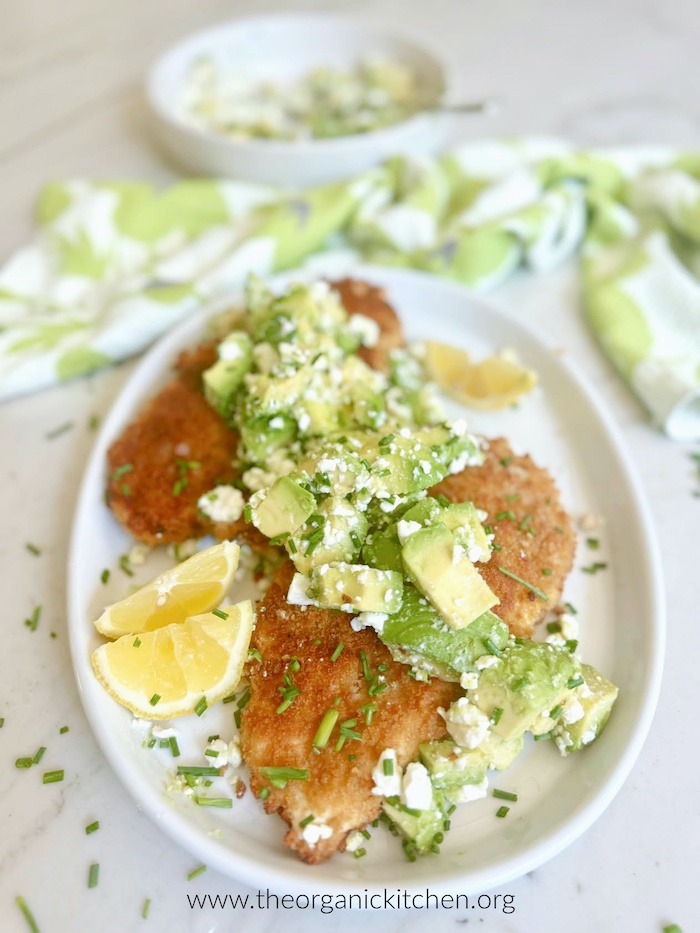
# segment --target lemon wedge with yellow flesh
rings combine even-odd
[[[494,410],[508,407],[533,388],[538,381],[536,373],[522,366],[509,353],[490,357],[474,363],[467,352],[447,344],[428,340],[425,345],[425,365],[428,375],[449,396],[469,407],[484,410]]]
[[[194,614],[207,612],[216,607],[226,595],[238,565],[240,554],[240,546],[234,542],[226,541],[202,551],[150,581],[133,594],[107,608],[95,623],[97,630],[106,637],[117,638],[126,634],[148,632],[175,622],[181,622]]]
[[[97,678],[110,695],[137,716],[152,719],[169,719],[205,709],[232,692],[238,685],[247,656],[254,618],[252,601],[246,601],[217,611],[196,615],[182,622],[168,624],[153,631],[127,635],[99,647],[92,653],[92,663]]]

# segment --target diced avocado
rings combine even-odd
[[[345,499],[328,495],[315,509],[305,522],[293,533],[286,546],[291,558],[299,572],[309,574],[312,568],[334,561],[353,561],[359,553],[367,532],[367,520],[364,514],[356,509]]]
[[[523,749],[524,745],[524,734],[505,740],[494,733],[493,729],[489,729],[479,748],[487,758],[489,762],[489,768],[500,771],[508,769]]]
[[[419,855],[425,855],[439,850],[439,845],[446,829],[446,819],[442,807],[442,795],[436,791],[433,796],[433,802],[430,808],[426,810],[411,810],[400,803],[399,797],[394,797],[383,800],[382,804],[384,812],[404,837],[405,841],[404,847],[409,858]]]
[[[258,373],[249,375],[246,381],[247,390],[257,412],[268,414],[275,414],[283,410],[290,410],[296,406],[300,397],[308,384],[309,366],[301,366],[289,376],[269,375]]]
[[[253,495],[250,501],[252,522],[266,537],[273,538],[285,534],[292,534],[305,522],[315,508],[315,500],[313,495],[301,487],[291,476],[280,477],[270,488]]]
[[[467,785],[480,785],[486,776],[489,760],[480,747],[473,749],[460,748],[450,738],[442,741],[434,741],[419,745],[419,751],[421,760],[430,773],[433,786],[444,791],[448,799]]]
[[[452,532],[442,522],[416,532],[406,539],[402,546],[402,556],[407,572],[417,587],[431,602],[449,625],[456,629],[463,628],[499,602],[466,554],[462,546],[458,545]]]
[[[297,429],[296,421],[286,414],[281,413],[274,415],[262,415],[253,417],[245,421],[240,428],[243,459],[255,462],[265,462],[275,450],[290,443],[295,437]]]
[[[428,496],[422,500],[405,512],[402,518],[406,521],[413,521],[425,526],[432,524],[437,521],[441,520],[440,516],[444,513],[445,509],[439,504],[435,498]]]
[[[368,480],[369,474],[367,467],[355,451],[347,449],[347,438],[343,436],[342,441],[335,439],[312,440],[310,447],[300,460],[298,466],[299,473],[307,474],[311,487],[318,487],[318,492],[325,495],[331,492],[338,497],[345,497]]]
[[[323,436],[335,433],[342,427],[343,419],[343,411],[338,405],[335,398],[331,397],[326,399],[314,399],[305,397],[299,400],[295,407],[298,423],[305,426],[301,434]]]
[[[242,382],[244,376],[252,367],[252,341],[245,332],[237,331],[230,334],[219,344],[218,350],[219,360],[203,373],[203,389],[206,400],[225,420],[230,421],[235,407],[235,394]]]
[[[396,571],[403,574],[403,563],[401,555],[401,548],[395,522],[384,529],[373,532],[362,548],[362,560],[370,566],[375,568]]]
[[[310,577],[310,583],[307,590],[309,598],[319,607],[340,609],[353,612],[375,612],[391,614],[397,612],[401,605],[403,586],[403,578],[400,573],[375,569],[359,564],[350,564],[343,562],[334,562],[312,569]]]
[[[472,560],[487,561],[491,555],[490,543],[478,515],[476,507],[470,502],[450,504],[442,510],[439,520],[445,524],[452,532],[458,544],[463,547]]]
[[[401,609],[386,621],[380,636],[397,660],[409,664],[443,680],[458,681],[461,674],[474,670],[474,661],[483,655],[490,654],[493,649],[500,650],[507,644],[509,635],[507,626],[491,611],[485,612],[468,626],[460,629],[453,629],[444,622],[438,612],[414,586],[406,583]]]
[[[558,706],[572,692],[570,684],[575,683],[581,672],[581,664],[566,648],[520,639],[509,644],[495,664],[481,671],[477,687],[469,691],[469,699],[486,715],[492,719],[494,734],[508,741],[528,730],[543,714]]]
[[[554,732],[560,750],[565,754],[579,750],[592,742],[599,736],[607,722],[618,694],[618,688],[604,677],[592,666],[583,663],[581,671],[586,686],[591,693],[585,696],[576,691],[576,700],[583,709],[583,715],[573,723],[557,723]]]

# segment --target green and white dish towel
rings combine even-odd
[[[656,422],[671,438],[700,439],[700,155],[662,147],[577,151],[560,140],[527,138],[473,142],[433,160],[399,157],[351,180],[296,193],[230,180],[183,180],[160,192],[147,183],[74,181],[48,184],[39,198],[37,238],[0,267],[0,400],[47,387],[134,355],[198,307],[218,304],[252,272],[263,275],[312,263],[318,255],[339,248],[369,262],[414,268],[449,277],[480,293],[495,288],[521,266],[541,274],[579,253],[586,318],[601,347]]]

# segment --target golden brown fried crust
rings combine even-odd
[[[359,280],[348,278],[330,284],[340,295],[342,303],[349,314],[361,314],[375,321],[381,330],[377,345],[370,348],[363,347],[358,350],[358,355],[372,368],[382,372],[388,372],[391,351],[404,346],[405,342],[401,323],[393,307],[387,302],[384,290]]]
[[[491,526],[495,535],[494,543],[501,548],[493,552],[489,562],[477,565],[481,574],[501,602],[493,610],[505,621],[515,636],[530,636],[535,625],[560,599],[566,577],[572,566],[576,543],[575,534],[569,516],[560,503],[558,491],[549,473],[536,465],[528,455],[516,456],[505,439],[490,440],[483,466],[468,468],[461,473],[448,477],[429,491],[433,495],[444,494],[451,502],[470,501],[489,514],[485,524]],[[549,600],[544,601],[526,587],[499,571],[501,566],[542,590]]]
[[[294,567],[289,563],[280,570],[257,611],[257,620],[251,645],[261,653],[263,663],[251,662],[248,669],[251,697],[242,714],[241,731],[242,754],[251,771],[251,788],[257,797],[264,787],[270,790],[264,806],[268,813],[279,812],[290,828],[283,841],[307,863],[318,863],[331,857],[336,850],[343,850],[348,832],[363,827],[380,814],[381,798],[372,794],[371,772],[384,748],[395,748],[401,766],[417,757],[419,743],[445,736],[445,723],[437,713],[437,706],[447,707],[461,692],[457,685],[435,680],[423,684],[409,677],[407,667],[396,662],[372,630],[353,631],[345,613],[288,605],[286,598]],[[260,769],[267,766],[308,769],[308,781],[290,780],[284,789],[274,787]],[[300,823],[310,814],[332,828],[332,835],[311,847],[303,838]],[[327,745],[316,755],[312,743],[325,712],[330,709],[338,709],[338,721]],[[370,696],[360,656],[364,652],[372,677],[377,677],[379,664],[387,666],[382,675],[388,687],[376,696]],[[279,690],[287,673],[300,692],[285,712],[275,712],[284,698]],[[356,719],[355,729],[362,735],[360,740],[350,739],[336,752],[340,723]],[[369,726],[360,707],[372,702],[376,709]],[[335,661],[330,659],[340,642],[345,646]],[[292,658],[298,659],[300,669],[295,672],[288,666]]]
[[[216,485],[233,481],[236,475],[232,462],[239,438],[206,402],[202,394],[191,385],[194,375],[190,372],[169,382],[112,445],[108,453],[108,502],[115,516],[136,540],[152,546],[163,542],[178,542],[210,532],[213,526],[197,510],[197,499]]]

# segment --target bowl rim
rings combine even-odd
[[[431,46],[424,44],[408,30],[395,28],[378,20],[342,13],[321,13],[305,11],[288,12],[235,17],[185,35],[162,51],[152,63],[147,72],[144,84],[147,102],[157,117],[181,133],[185,133],[221,150],[265,154],[330,154],[345,149],[365,148],[375,142],[389,141],[426,122],[442,116],[428,109],[417,112],[403,120],[367,132],[329,138],[316,138],[297,140],[258,139],[233,139],[215,131],[202,128],[188,122],[178,114],[171,101],[167,103],[161,93],[162,73],[172,59],[187,52],[188,48],[222,33],[256,25],[306,22],[318,24],[331,24],[340,28],[359,28],[400,43],[428,59],[436,71],[440,86],[435,99],[436,105],[445,100],[451,83],[449,69],[444,61]]]

